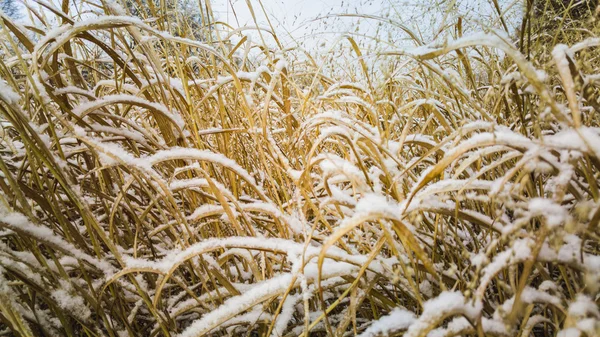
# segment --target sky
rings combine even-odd
[[[308,21],[317,17],[329,14],[352,12],[357,12],[365,14],[380,14],[385,7],[389,7],[390,1],[338,0],[261,0],[262,4],[273,24],[277,24],[291,30],[299,27]],[[242,26],[253,23],[249,8],[245,0],[222,0],[213,2],[213,10],[224,20],[235,26]],[[259,2],[255,0],[250,0],[260,25],[266,23],[265,17]],[[237,21],[234,13],[237,14]]]
[[[320,39],[319,34],[335,34],[356,29],[355,22],[348,20],[322,19],[324,16],[345,13],[355,13],[381,15],[389,4],[389,0],[379,1],[349,0],[284,0],[250,0],[258,25],[268,27],[265,12],[278,33],[283,39],[289,35],[295,39],[304,40]],[[213,10],[219,19],[227,22],[234,27],[241,27],[255,24],[246,0],[223,0],[212,2]],[[249,32],[245,34],[254,35]],[[367,28],[363,27],[363,31]]]
[[[470,23],[480,19],[487,26],[499,17],[491,6],[491,0],[211,0],[211,5],[217,19],[235,27],[256,26],[269,27],[268,17],[283,45],[288,47],[299,46],[306,49],[327,48],[340,36],[350,35],[358,41],[368,41],[375,44],[377,40],[396,47],[410,47],[414,46],[403,31],[388,23],[371,19],[346,16],[341,18],[340,14],[352,14],[371,15],[388,19],[408,26],[427,43],[433,39],[427,36],[434,34],[445,24],[456,22],[456,15],[464,15],[471,18]],[[255,40],[264,38],[267,45],[274,45],[274,41],[266,34],[259,35],[256,30],[246,30],[241,33]],[[502,8],[520,8],[523,0],[498,0]],[[442,14],[449,6],[454,6],[453,14],[447,18]],[[60,0],[48,0],[60,7]],[[254,22],[250,7],[252,7],[257,23]],[[240,36],[232,37],[232,42],[236,43]],[[430,8],[437,8],[436,12]]]
[[[259,26],[269,26],[264,13],[268,15],[280,38],[285,39],[288,35],[298,42],[321,45],[330,41],[334,36],[349,33],[376,36],[385,40],[397,38],[404,33],[391,29],[389,24],[378,26],[378,21],[355,18],[330,17],[336,14],[365,14],[389,18],[407,25],[419,33],[425,34],[436,30],[436,26],[449,21],[456,21],[455,17],[445,17],[429,9],[435,7],[443,9],[455,4],[456,12],[485,24],[497,21],[498,16],[488,0],[297,0],[213,0],[211,4],[218,19],[226,22],[234,27],[255,26],[247,1],[252,5]],[[511,8],[513,13],[520,8],[522,0],[499,0],[502,9]],[[255,32],[246,31],[244,35],[257,36]],[[290,45],[287,40],[285,45]]]

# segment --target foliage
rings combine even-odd
[[[0,326],[3,333],[16,336],[160,336],[248,335],[267,336],[456,336],[599,336],[600,328],[599,296],[600,292],[600,120],[597,17],[588,16],[586,29],[566,16],[558,26],[562,44],[523,28],[515,41],[497,30],[463,34],[461,18],[445,28],[452,39],[425,44],[412,29],[387,19],[410,36],[415,47],[366,50],[351,35],[336,42],[345,46],[356,62],[326,73],[322,58],[282,46],[276,33],[263,29],[260,34],[271,35],[277,47],[207,28],[211,39],[199,40],[177,12],[167,15],[159,5],[141,19],[129,15],[125,5],[107,1],[100,4],[63,2],[62,9],[40,0],[41,9],[27,7],[38,24],[25,26],[4,15],[1,20],[3,57],[0,63],[0,246]],[[550,18],[525,10],[525,27],[540,25]],[[206,28],[218,25],[209,18]]]

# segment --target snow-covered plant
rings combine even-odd
[[[277,47],[244,37],[239,30],[223,32],[207,13],[207,33],[192,32],[175,14],[161,15],[165,8],[151,6],[143,19],[130,15],[125,2],[36,2],[38,7],[25,2],[34,25],[22,25],[1,13],[0,107],[0,334],[19,336],[427,336],[600,336],[600,132],[599,67],[600,27],[593,15],[583,18],[560,17],[554,40],[541,22],[540,6],[527,6],[519,40],[494,30],[463,34],[461,17],[455,27],[444,29],[449,39],[426,43],[402,24],[415,46],[364,51],[352,36],[336,41],[356,57],[356,64],[331,72],[301,50],[286,49],[273,31],[260,28],[274,40]],[[367,15],[361,18],[399,24]]]

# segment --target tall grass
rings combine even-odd
[[[60,7],[41,0],[25,3],[35,26],[24,26],[3,15],[1,20],[0,103],[0,334],[14,336],[378,336],[600,336],[599,177],[600,164],[598,22],[592,2],[527,2],[522,26],[513,38],[494,30],[462,34],[462,19],[446,27],[447,42],[426,44],[417,33],[386,18],[409,33],[415,47],[365,51],[353,36],[338,41],[352,52],[355,62],[333,71],[300,50],[287,49],[273,32],[261,31],[276,47],[243,38],[233,45],[222,23],[214,21],[210,2],[199,2],[206,26],[201,30],[163,3],[138,10],[142,18],[134,18],[118,2],[61,2]]]

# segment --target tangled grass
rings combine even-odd
[[[86,2],[91,10],[81,11],[82,3],[63,1],[61,9],[41,0],[27,10],[41,24],[26,27],[2,15],[2,59],[0,63],[0,155],[0,336],[193,336],[216,335],[265,336],[600,336],[599,178],[600,164],[598,25],[592,10],[587,18],[541,16],[528,5],[518,43],[495,31],[463,35],[459,28],[446,43],[425,45],[413,34],[415,47],[376,52],[379,60],[389,60],[390,72],[377,74],[354,39],[346,39],[356,56],[355,72],[329,74],[307,54],[304,63],[292,58],[294,51],[270,48],[245,38],[235,45],[225,43],[230,37],[208,32],[203,42],[188,24],[151,7],[152,21],[131,17],[119,4]],[[554,19],[554,34],[539,29]]]

